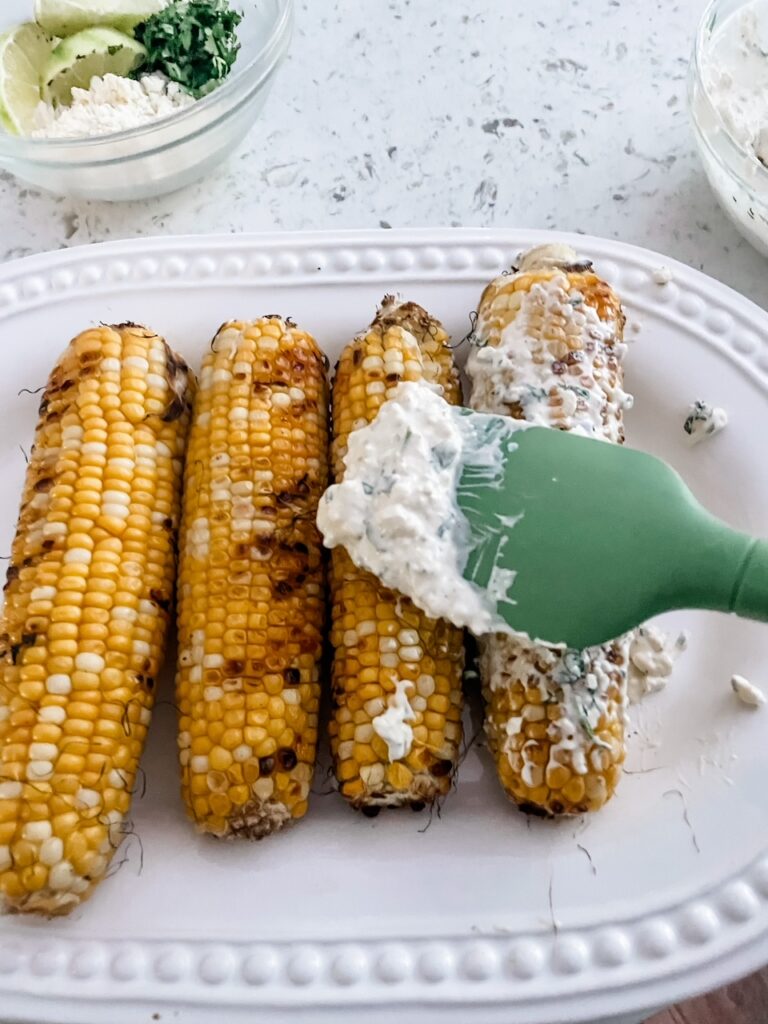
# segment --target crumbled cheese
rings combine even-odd
[[[35,113],[35,126],[30,133],[31,137],[57,139],[101,136],[120,132],[146,124],[177,112],[196,101],[176,83],[156,72],[137,81],[112,74],[92,78],[89,90],[73,88],[71,106],[54,107],[41,101]]]
[[[655,283],[661,286],[665,286],[671,282],[673,278],[672,271],[667,266],[660,266],[653,269],[652,276]]]
[[[722,431],[729,422],[727,412],[722,408],[710,405],[706,402],[697,399],[689,408],[683,427],[692,445],[696,444]]]
[[[741,675],[734,674],[731,679],[731,688],[740,701],[746,705],[757,708],[765,704],[766,700],[765,694],[757,687]]]
[[[687,649],[688,635],[684,630],[674,639],[658,628],[647,625],[636,630],[631,636],[629,655],[628,692],[630,703],[639,703],[645,696],[658,692],[666,686],[679,656]]]

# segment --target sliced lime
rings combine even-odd
[[[52,51],[43,75],[44,98],[54,105],[68,105],[71,101],[72,88],[88,89],[93,77],[109,74],[126,77],[143,62],[146,52],[143,46],[131,37],[114,29],[103,27],[88,29],[61,40]]]
[[[0,125],[13,134],[23,134],[31,130],[35,110],[41,99],[42,73],[50,57],[54,43],[38,26],[32,23],[27,23],[14,28],[0,36]]]
[[[52,35],[62,37],[70,36],[88,28],[103,26],[110,27],[129,33],[140,23],[167,6],[168,0],[35,0],[35,21],[47,32]]]

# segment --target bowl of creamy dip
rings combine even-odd
[[[696,37],[689,75],[689,107],[696,139],[707,177],[724,210],[747,240],[759,250],[768,256],[768,0],[713,0],[704,12]]]
[[[277,70],[288,49],[292,28],[293,0],[237,0],[233,4],[243,16],[238,28],[239,51],[232,72],[216,89],[192,102],[171,82],[153,74],[139,81],[108,76],[104,81],[94,79],[91,90],[60,117],[50,116],[39,131],[21,135],[0,131],[0,166],[32,185],[58,194],[98,200],[136,200],[178,190],[205,175],[241,145],[261,110]],[[29,17],[30,0],[4,0],[0,6],[0,35],[6,27]],[[130,107],[136,108],[125,128],[120,120],[105,121],[105,111],[125,112]]]

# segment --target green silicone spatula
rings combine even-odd
[[[502,441],[502,477],[492,485],[465,466],[458,492],[459,503],[470,524],[474,546],[463,575],[485,589],[495,567],[516,573],[507,600],[500,600],[497,610],[513,629],[543,641],[581,649],[614,638],[656,614],[676,608],[715,609],[768,622],[768,543],[735,531],[706,511],[695,499],[678,474],[664,462],[645,453],[551,429],[533,427],[516,431]]]

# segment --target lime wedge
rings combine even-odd
[[[35,20],[42,29],[52,35],[62,37],[70,36],[88,28],[103,26],[110,27],[129,33],[140,23],[164,8],[169,0],[35,0]]]
[[[102,27],[85,30],[61,40],[53,50],[43,73],[43,88],[45,98],[55,106],[70,104],[73,87],[88,89],[93,77],[109,74],[126,77],[143,63],[146,53],[144,47],[130,36],[111,28]]]
[[[28,23],[14,28],[0,36],[0,125],[13,134],[23,134],[31,129],[34,112],[41,99],[42,74],[53,49],[53,42],[36,24]]]

